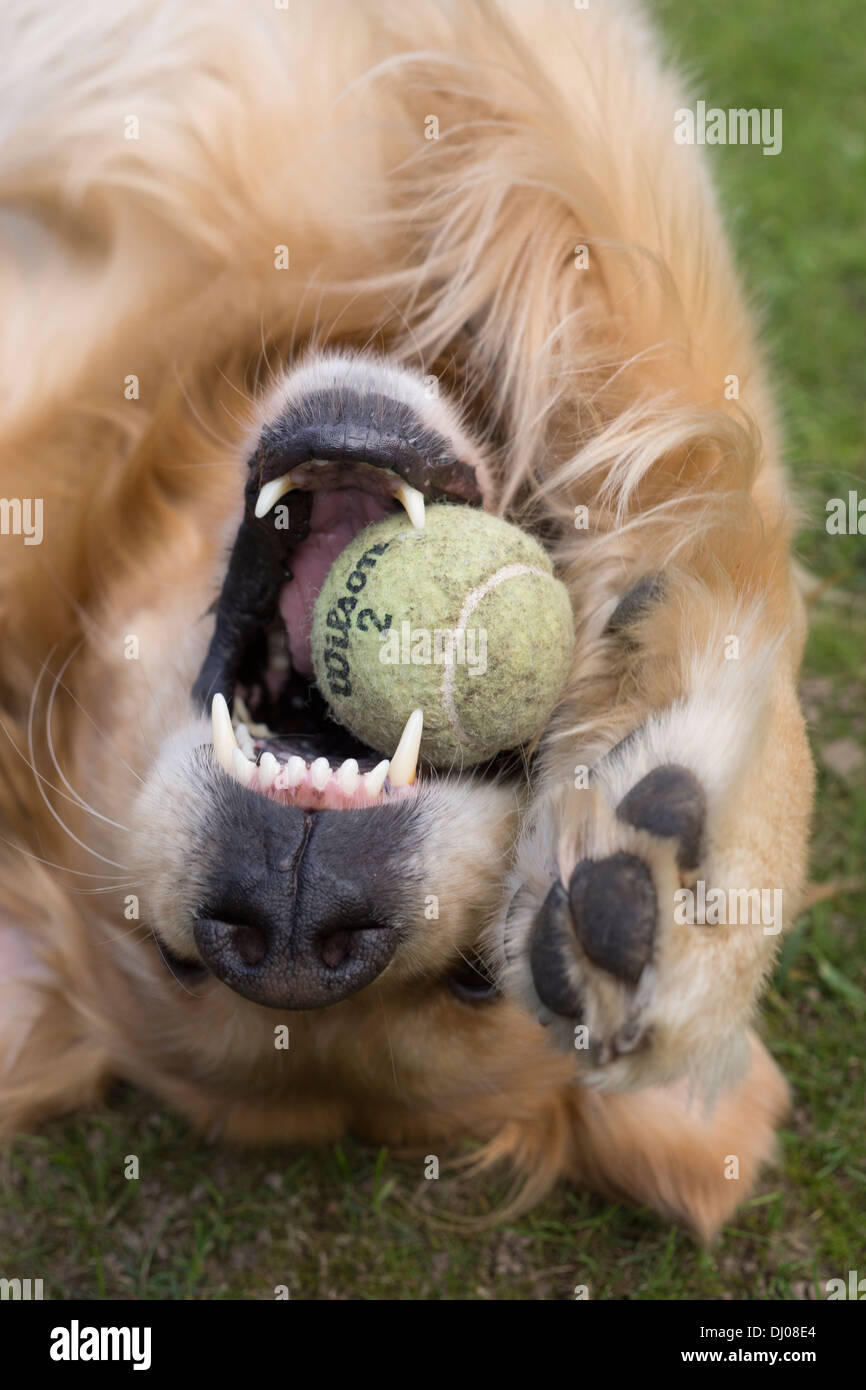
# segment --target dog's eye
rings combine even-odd
[[[476,953],[459,958],[445,979],[445,984],[455,996],[465,1002],[474,1004],[491,1002],[498,997],[500,992],[492,978],[490,969]]]

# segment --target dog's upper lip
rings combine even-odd
[[[377,395],[366,396],[352,387],[317,391],[305,396],[297,405],[289,404],[262,432],[249,464],[256,477],[257,489],[302,464],[318,459],[329,462],[356,463],[392,471],[426,497],[444,496],[480,507],[483,501],[474,466],[458,458],[451,440],[420,420],[412,407],[399,400]]]

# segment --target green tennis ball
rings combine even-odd
[[[550,560],[536,541],[512,525],[481,510],[455,505],[428,505],[424,530],[416,530],[402,512],[363,529],[336,559],[316,600],[312,626],[312,656],[318,684],[336,719],[361,740],[388,757],[394,752],[410,712],[421,707],[425,718],[420,757],[439,767],[472,765],[532,739],[545,724],[565,684],[573,651],[573,616],[566,588],[553,577]]]

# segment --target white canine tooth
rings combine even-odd
[[[264,792],[272,787],[280,768],[280,764],[274,755],[267,750],[261,757],[258,767],[259,785]]]
[[[372,799],[378,797],[382,789],[390,767],[390,763],[387,759],[382,761],[372,770],[364,774],[363,781],[366,795]]]
[[[410,715],[406,723],[397,748],[391,760],[389,774],[392,785],[396,787],[409,786],[414,782],[423,728],[423,712],[417,708]]]
[[[306,773],[306,764],[303,758],[293,755],[288,760],[286,767],[286,782],[289,789],[297,788],[304,780]]]
[[[421,531],[425,528],[425,501],[422,493],[405,482],[401,482],[396,491],[395,495],[405,509],[414,528]]]
[[[233,754],[238,745],[236,740],[227,703],[223,695],[218,693],[213,697],[211,714],[212,724],[212,737],[215,755],[220,765],[230,774],[233,770]]]
[[[360,782],[360,775],[357,761],[353,759],[347,759],[341,765],[335,775],[338,786],[341,792],[348,797],[353,796],[357,790]]]
[[[238,781],[244,786],[249,786],[255,773],[255,765],[245,755],[240,748],[236,747],[233,751],[232,758],[232,770]]]
[[[295,485],[289,472],[270,481],[263,486],[258,496],[255,508],[255,517],[259,519],[267,515],[279,499],[293,489]]]
[[[331,771],[328,759],[321,757],[314,760],[310,768],[311,783],[314,789],[320,792],[324,790],[330,778]]]

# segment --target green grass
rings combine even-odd
[[[821,1297],[824,1280],[866,1267],[866,1177],[863,1154],[866,999],[866,899],[862,893],[821,902],[803,917],[786,943],[765,1008],[765,1034],[792,1083],[795,1109],[782,1136],[781,1160],[708,1254],[654,1216],[562,1188],[531,1214],[502,1228],[453,1230],[454,1212],[484,1216],[505,1194],[493,1179],[457,1193],[445,1181],[424,1184],[417,1165],[349,1143],[320,1152],[239,1154],[209,1146],[145,1097],[124,1089],[107,1109],[53,1126],[18,1143],[4,1165],[0,1231],[4,1274],[43,1276],[50,1297],[271,1298],[278,1283],[307,1298],[500,1299],[570,1298],[575,1284],[587,1283],[593,1296],[643,1299]],[[710,104],[784,108],[784,153],[772,160],[749,148],[719,148],[713,158],[747,282],[765,313],[767,339],[778,370],[791,461],[805,509],[799,553],[816,575],[837,577],[837,588],[816,610],[804,676],[804,695],[819,765],[824,745],[843,736],[866,746],[866,537],[829,537],[824,527],[825,501],[857,487],[866,496],[863,342],[866,277],[863,191],[866,186],[866,19],[861,0],[729,0],[725,6],[668,1],[658,6],[672,48],[697,76],[695,92]],[[862,874],[866,831],[866,788],[821,769],[813,855],[815,878],[828,881]],[[127,1154],[141,1158],[140,1181],[122,1178]]]

